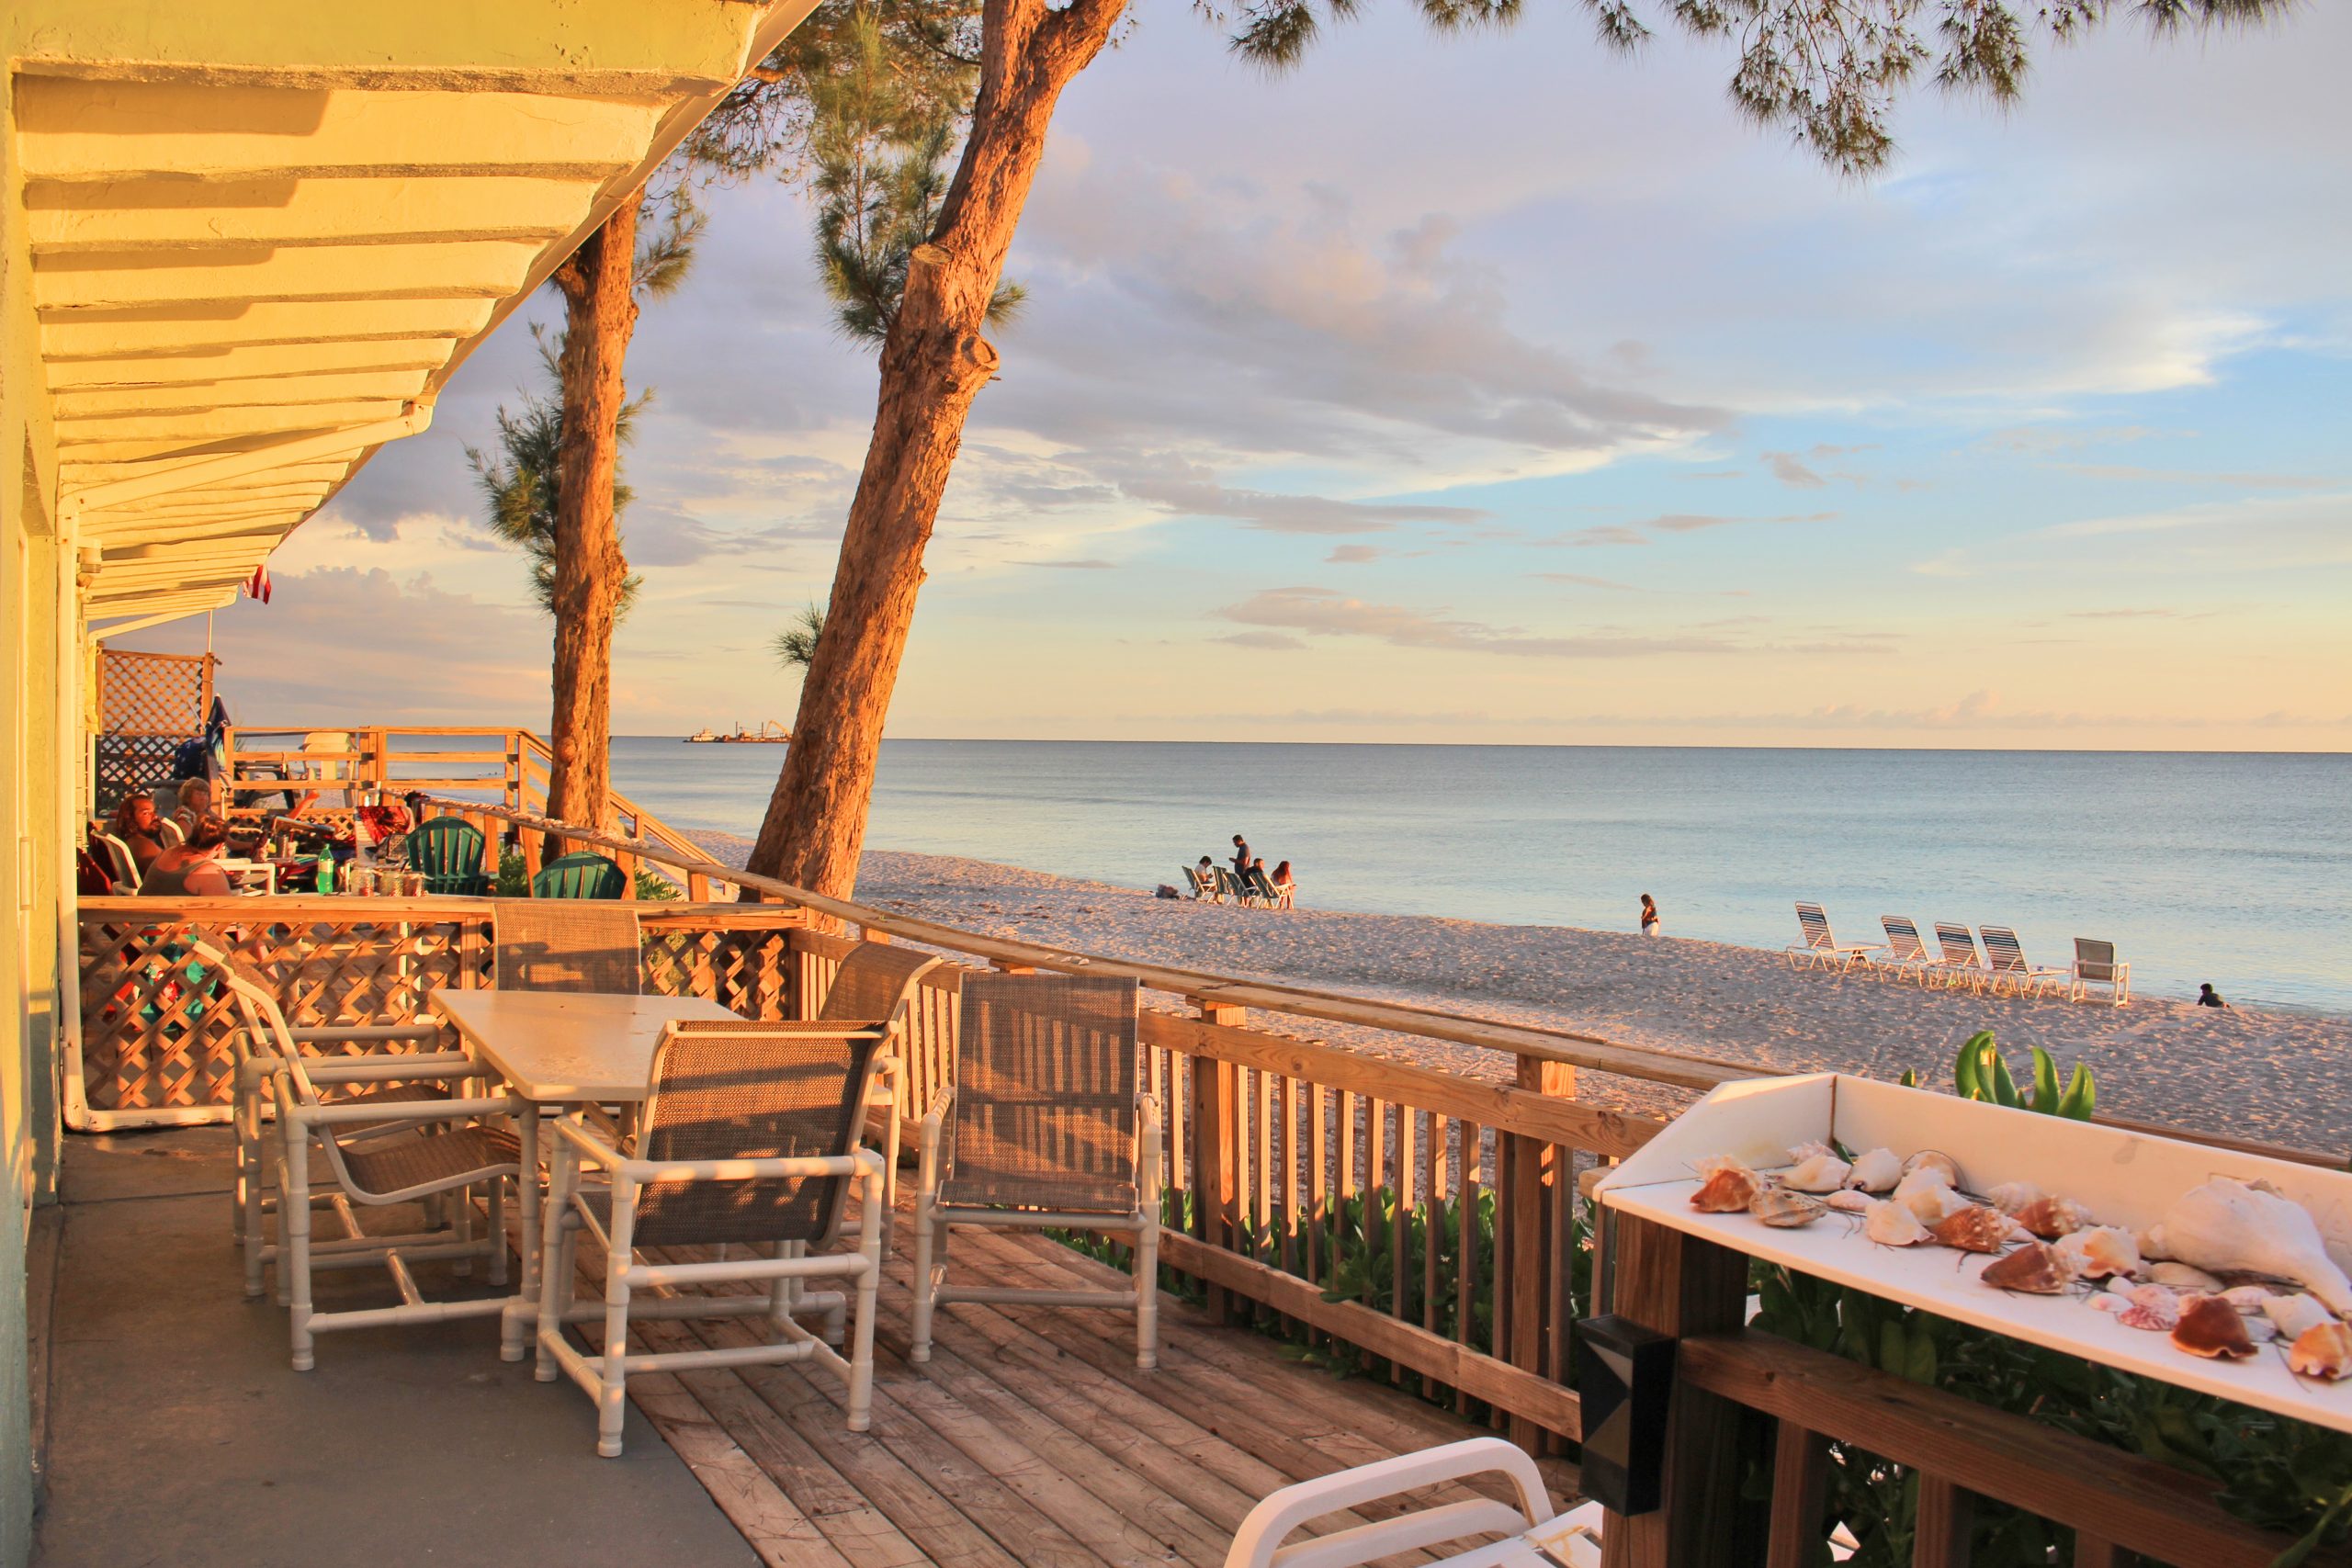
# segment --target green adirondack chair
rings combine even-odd
[[[584,851],[567,853],[547,863],[531,881],[531,895],[536,898],[619,899],[628,896],[629,883],[622,868],[609,857]]]
[[[482,869],[485,847],[482,832],[459,817],[447,816],[427,819],[408,836],[407,852],[410,866],[424,872],[427,894],[485,897],[492,891],[491,880]]]

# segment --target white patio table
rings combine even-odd
[[[685,1021],[733,1021],[739,1016],[713,1000],[687,997],[454,989],[440,987],[430,993],[430,1005],[458,1034],[466,1049],[511,1089],[521,1107],[516,1118],[523,1176],[520,1287],[505,1315],[501,1355],[514,1361],[524,1355],[524,1327],[537,1315],[543,1235],[538,1154],[540,1108],[548,1105],[638,1104],[643,1100],[654,1051],[666,1023]]]

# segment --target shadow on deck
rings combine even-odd
[[[1160,1369],[1136,1370],[1130,1321],[1107,1312],[958,1304],[943,1309],[930,1366],[910,1367],[907,1224],[881,1295],[873,1429],[847,1432],[840,1384],[821,1371],[770,1367],[635,1378],[626,1457],[594,1458],[593,1406],[569,1382],[536,1383],[530,1366],[499,1362],[492,1325],[477,1322],[327,1337],[313,1374],[288,1371],[283,1310],[244,1301],[227,1231],[228,1134],[209,1130],[70,1139],[52,1278],[32,1282],[53,1306],[46,1355],[36,1345],[37,1418],[45,1423],[46,1496],[36,1561],[46,1568],[97,1563],[258,1564],[659,1562],[791,1564],[791,1568],[1056,1568],[1222,1563],[1233,1529],[1260,1496],[1290,1482],[1472,1434],[1453,1415],[1364,1378],[1342,1380],[1291,1360],[1280,1344],[1163,1297]],[[956,1275],[974,1283],[1101,1284],[1111,1272],[1042,1237],[957,1233]],[[727,1342],[739,1325],[650,1325],[649,1348]],[[333,1287],[354,1303],[390,1295],[381,1271],[361,1271]],[[1575,1471],[1545,1466],[1564,1501]]]

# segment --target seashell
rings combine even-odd
[[[2046,1240],[2054,1241],[2094,1224],[2093,1218],[2088,1210],[2071,1199],[2046,1197],[2030,1202],[2013,1215],[2032,1235]]]
[[[1875,1200],[1863,1192],[1849,1188],[1825,1196],[1823,1201],[1830,1209],[1851,1213],[1863,1213]]]
[[[1929,1239],[1929,1233],[1910,1208],[1895,1201],[1872,1201],[1866,1213],[1864,1231],[1869,1239],[1882,1245],[1897,1247],[1913,1245]]]
[[[2207,1294],[2193,1294],[2181,1300],[2178,1322],[2170,1334],[2173,1346],[2188,1353],[2211,1359],[2235,1359],[2254,1356],[2256,1348],[2246,1333],[2243,1317],[2222,1298]]]
[[[2037,1241],[1987,1264],[1980,1275],[1984,1282],[2000,1289],[2042,1294],[2056,1294],[2067,1289],[2073,1275],[2055,1247]]]
[[[1865,1152],[1853,1161],[1847,1183],[1849,1187],[1874,1194],[1886,1192],[1895,1186],[1903,1175],[1902,1161],[1889,1149],[1882,1147]]]
[[[1788,1152],[1789,1164],[1800,1165],[1810,1159],[1819,1156],[1838,1157],[1836,1148],[1826,1142],[1815,1140],[1802,1143],[1790,1148]]]
[[[2139,1330],[2170,1331],[2178,1321],[2181,1298],[2165,1286],[2110,1279],[2108,1289],[2093,1300],[2095,1307],[2114,1314],[2120,1324]]]
[[[2262,1285],[2241,1285],[2225,1289],[2218,1293],[2241,1314],[2250,1315],[2263,1313],[2267,1302],[2278,1293]]]
[[[1926,1225],[1935,1224],[1971,1204],[1940,1179],[1940,1172],[1924,1171],[1904,1178],[1895,1189],[1890,1200],[1906,1207]]]
[[[2041,1190],[2030,1182],[2013,1181],[1996,1184],[1986,1194],[1986,1200],[1996,1209],[2005,1213],[2014,1215],[2030,1204],[2046,1196]]]
[[[2144,1259],[2154,1261],[2171,1260],[2171,1254],[2164,1249],[2154,1228],[2135,1231],[2135,1240]]]
[[[2140,1267],[2141,1261],[2132,1234],[2116,1227],[2096,1226],[2070,1233],[2055,1244],[2077,1276],[2087,1280],[2132,1272]]]
[[[1781,1183],[1793,1190],[1808,1193],[1821,1193],[1839,1190],[1850,1169],[1849,1163],[1832,1155],[1816,1155],[1805,1160],[1781,1175]]]
[[[2290,1370],[2299,1374],[2335,1382],[2352,1372],[2352,1331],[2343,1324],[2332,1320],[2305,1330],[2294,1339],[2286,1355]]]
[[[1733,1161],[1715,1168],[1691,1195],[1690,1201],[1693,1208],[1703,1213],[1736,1213],[1745,1211],[1763,1189],[1763,1183],[1753,1172]]]
[[[2268,1343],[2279,1337],[2279,1330],[2274,1323],[2265,1315],[2240,1314],[2244,1327],[2250,1340],[2257,1345]]]
[[[1748,1168],[1743,1162],[1730,1156],[1719,1155],[1702,1158],[1691,1163],[1690,1168],[1695,1177],[1702,1180],[1724,1169],[1745,1169]]]
[[[1928,1227],[1937,1243],[1965,1251],[1989,1254],[2001,1252],[2007,1239],[2011,1223],[1995,1211],[1979,1205],[1968,1204]]]
[[[1749,1205],[1749,1212],[1765,1225],[1776,1228],[1793,1228],[1812,1223],[1828,1211],[1822,1201],[1800,1192],[1774,1187],[1758,1193]]]
[[[2207,1293],[2219,1293],[2223,1288],[2222,1282],[2212,1275],[2191,1265],[2169,1261],[2153,1263],[2145,1271],[2147,1279],[2179,1291],[2190,1291]]]
[[[1901,1169],[1903,1175],[1907,1177],[1923,1170],[1939,1170],[1946,1185],[1956,1188],[1963,1185],[1960,1168],[1951,1156],[1935,1150],[1924,1150],[1914,1154],[1903,1162]]]
[[[2280,1336],[2291,1341],[2300,1337],[2312,1328],[2335,1320],[2317,1299],[2306,1293],[2273,1295],[2263,1303],[2262,1311],[2279,1331]]]
[[[2227,1178],[2215,1178],[2180,1196],[2167,1212],[2153,1238],[2170,1257],[2218,1273],[2240,1269],[2278,1276],[2300,1283],[2338,1316],[2352,1313],[2352,1281],[2328,1255],[2312,1216],[2301,1206],[2266,1188]]]

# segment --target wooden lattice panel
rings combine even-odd
[[[214,660],[212,656],[136,652],[104,649],[99,666],[100,728],[117,734],[190,736],[203,731],[212,694]]]
[[[484,988],[493,984],[494,931],[488,904],[461,899],[379,900],[297,897],[247,900],[90,899],[83,901],[81,1089],[87,1113],[96,1117],[228,1107],[232,1090],[234,1010],[227,996],[191,958],[190,944],[199,940],[222,951],[277,994],[291,1025],[392,1023],[429,1015],[428,993],[435,987]],[[796,912],[776,908],[748,916],[729,909],[639,907],[644,934],[644,987],[649,993],[708,997],[747,1018],[794,1017],[792,933],[800,923]]]

